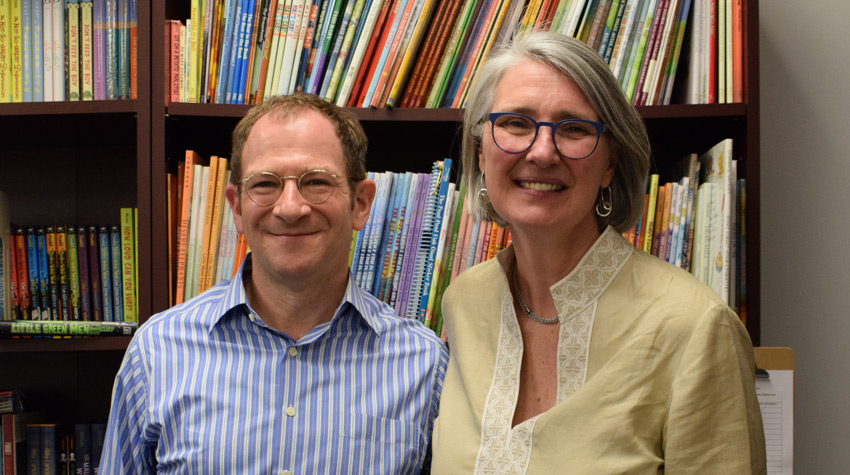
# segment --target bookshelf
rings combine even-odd
[[[191,147],[203,156],[230,155],[230,131],[250,107],[242,105],[167,103],[165,85],[165,19],[188,19],[189,2],[174,0],[138,2],[138,70],[139,98],[133,101],[118,101],[0,104],[0,127],[5,138],[0,146],[0,161],[5,169],[0,176],[0,188],[10,195],[13,221],[24,223],[63,222],[117,222],[118,208],[125,205],[139,208],[139,305],[141,322],[168,306],[167,261],[166,175]],[[734,138],[740,175],[747,178],[747,264],[748,310],[747,327],[755,345],[760,344],[759,89],[758,0],[744,0],[744,103],[728,104],[651,106],[637,108],[647,123],[653,148],[653,170],[663,175],[685,153],[703,151],[725,137]],[[31,402],[50,406],[57,419],[105,419],[114,376],[129,338],[46,340],[0,340],[4,363],[0,368],[0,380],[4,386],[19,388],[32,395]],[[367,166],[372,170],[428,172],[433,161],[446,157],[459,158],[459,124],[461,109],[352,109],[362,122],[371,142]],[[33,180],[33,173],[53,169],[48,179]],[[49,193],[35,193],[33,187],[53,190]]]

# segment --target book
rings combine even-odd
[[[32,304],[31,320],[42,320],[42,312],[47,312],[46,303],[42,301],[39,286],[39,256],[37,244],[36,227],[32,226],[28,226],[25,231],[26,235],[27,258],[28,264],[28,277],[30,296]]]
[[[732,176],[733,139],[724,139],[706,152],[699,156],[701,178],[702,182],[713,184],[717,187],[710,211],[711,223],[710,248],[708,252],[710,258],[708,284],[728,303],[729,288],[732,269],[730,261],[731,255],[731,216],[734,199],[735,183],[738,177]]]
[[[53,82],[54,78],[53,67],[54,63],[53,54],[53,48],[54,44],[52,36],[54,31],[53,26],[53,0],[44,0],[41,4],[42,8],[42,49],[42,59],[43,101],[49,102],[54,100],[54,87]],[[34,2],[39,0],[33,0]]]
[[[67,60],[68,75],[67,96],[69,101],[79,101],[81,97],[80,66],[80,0],[68,0],[67,5],[67,26],[66,37],[68,62]]]
[[[194,186],[194,166],[202,162],[201,156],[191,150],[187,150],[185,154],[184,175],[182,185],[182,203],[179,204],[180,208],[180,223],[178,227],[178,234],[175,299],[174,304],[178,304],[183,302],[185,293],[186,281],[185,277],[188,252],[188,239],[190,219],[190,213],[192,198],[192,193]]]
[[[645,223],[644,227],[643,248],[645,252],[651,253],[652,247],[656,210],[656,206],[658,195],[658,184],[659,176],[656,174],[650,174],[648,184],[649,199],[647,203],[647,210]]]
[[[100,273],[99,278],[101,290],[102,302],[101,308],[102,310],[103,321],[115,321],[113,308],[112,285],[112,270],[111,247],[108,225],[99,225],[97,228],[97,249],[99,257],[99,265]]]
[[[121,221],[120,225],[121,239],[121,254],[122,276],[123,300],[123,317],[125,322],[134,323],[138,321],[138,315],[136,291],[136,278],[135,274],[136,270],[135,255],[135,231],[134,212],[133,208],[121,208],[120,213]]]
[[[43,416],[42,412],[29,411],[27,412],[11,412],[0,414],[0,424],[2,431],[3,449],[0,458],[4,469],[2,473],[7,474],[29,473],[28,454],[28,424],[33,424],[41,420]],[[17,393],[17,391],[10,391],[10,393]]]
[[[73,318],[70,302],[70,293],[69,272],[67,262],[67,254],[66,227],[61,225],[56,227],[55,239],[56,241],[56,263],[58,279],[58,284],[62,319],[68,320]]]
[[[93,4],[91,0],[81,0],[80,5],[80,86],[81,90],[80,92],[82,100],[94,100],[94,73],[93,69],[94,59],[94,45]]]
[[[22,226],[16,226],[14,230],[14,247],[17,277],[17,284],[18,304],[23,319],[31,319],[31,302],[29,286],[29,274],[27,262],[28,253],[26,247],[26,240],[24,230]]]
[[[23,76],[22,72],[23,62],[22,56],[23,52],[22,11],[22,0],[11,0],[9,15],[10,27],[9,31],[10,37],[10,49],[8,50],[9,64],[9,71],[11,79],[9,84],[10,90],[10,102],[23,102]]]
[[[83,423],[74,424],[73,433],[76,462],[76,475],[92,475],[95,462],[92,457],[92,435],[91,424]]]
[[[138,325],[134,322],[72,321],[61,320],[33,321],[10,321],[0,321],[0,339],[28,337],[58,337],[81,336],[131,336],[135,331]]]
[[[113,314],[113,320],[118,322],[127,321],[124,316],[123,287],[122,274],[123,276],[122,256],[121,235],[120,226],[116,225],[109,225],[108,229],[109,243],[109,249],[111,276],[111,294]]]
[[[52,49],[53,96],[52,101],[66,101],[65,76],[65,15],[64,0],[52,0],[52,31],[51,35]]]
[[[68,226],[66,230],[67,258],[69,286],[70,290],[70,304],[71,320],[78,321],[82,319],[81,295],[80,291],[79,254],[79,246],[77,236],[77,228],[74,226]]]
[[[91,295],[91,320],[96,321],[104,321],[102,305],[103,297],[101,279],[100,261],[99,256],[100,256],[97,229],[97,225],[89,225],[87,228],[87,252],[89,260],[89,284]]]
[[[221,235],[223,207],[227,206],[227,201],[224,195],[225,188],[227,183],[229,162],[225,157],[218,157],[217,176],[215,182],[215,199],[212,208],[212,215],[210,229],[210,238],[207,262],[207,276],[204,285],[205,290],[215,285],[216,263],[218,255],[219,241]]]
[[[217,189],[219,160],[217,156],[211,156],[209,168],[205,173],[206,181],[200,185],[205,186],[205,192],[206,198],[203,204],[203,209],[202,226],[199,230],[200,235],[199,240],[201,244],[199,253],[196,258],[198,261],[198,282],[196,294],[202,293],[207,287],[208,268],[213,219]]]
[[[81,320],[89,321],[93,319],[93,309],[91,301],[91,284],[89,270],[88,243],[88,237],[85,226],[79,225],[76,230],[78,263],[80,288],[80,300]]]
[[[36,251],[38,255],[38,286],[39,298],[42,306],[41,319],[46,320],[51,319],[52,308],[52,302],[50,298],[49,271],[47,245],[45,228],[41,227],[36,227]]]
[[[48,284],[52,320],[64,320],[63,316],[59,291],[59,280],[57,265],[57,249],[55,228],[52,226],[46,226],[45,231],[47,258]]]

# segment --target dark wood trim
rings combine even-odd
[[[760,238],[761,234],[760,211],[760,105],[759,46],[759,9],[758,0],[744,1],[744,22],[746,34],[744,36],[744,99],[747,105],[746,126],[746,154],[745,163],[747,186],[747,217],[747,261],[746,265],[747,279],[747,316],[746,325],[755,346],[760,346],[761,310],[761,267]]]
[[[137,113],[140,108],[144,108],[142,100],[110,100],[106,101],[78,101],[48,102],[8,103],[0,104],[0,116],[30,116],[53,115],[95,114],[126,113]],[[140,86],[140,95],[142,94]]]
[[[131,339],[131,337],[120,336],[122,337],[104,337],[49,339],[50,338],[24,338],[18,339],[0,340],[0,353],[38,352],[83,351],[125,350]]]

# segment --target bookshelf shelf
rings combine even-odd
[[[112,350],[125,351],[131,339],[131,337],[102,337],[57,339],[39,338],[27,338],[7,340],[0,341],[0,353],[31,353],[81,351],[103,351]]]
[[[135,114],[141,106],[140,102],[136,100],[111,100],[109,101],[48,102],[28,103],[16,103],[0,104],[0,116],[32,116],[65,115],[108,114]]]

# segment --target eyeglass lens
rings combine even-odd
[[[329,199],[335,188],[335,178],[331,173],[321,170],[307,171],[299,177],[293,176],[280,177],[271,172],[260,172],[249,177],[245,182],[246,193],[250,199],[260,206],[269,206],[277,201],[283,189],[286,179],[297,179],[296,185],[304,199],[315,204],[323,203]]]
[[[581,120],[565,120],[557,123],[552,135],[555,146],[559,153],[567,158],[578,159],[585,158],[594,152],[598,142],[599,133],[593,122]],[[493,138],[497,146],[508,153],[520,153],[530,148],[536,137],[538,128],[533,120],[522,115],[507,114],[497,117],[493,122]]]

